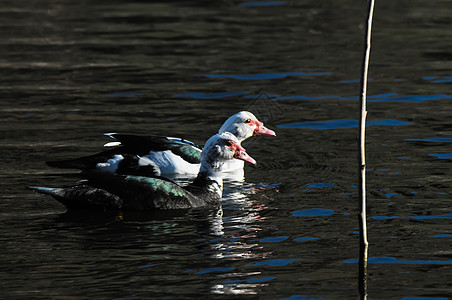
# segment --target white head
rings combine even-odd
[[[240,146],[239,140],[231,133],[227,132],[222,133],[214,135],[207,141],[202,151],[201,156],[201,172],[205,171],[209,173],[216,173],[221,172],[221,168],[226,161],[233,159],[238,159],[249,162],[255,164],[255,160],[249,156],[244,148]]]
[[[258,119],[250,112],[246,111],[242,111],[227,119],[223,125],[219,130],[219,135],[225,132],[229,132],[236,136],[240,144],[244,140],[254,135],[271,135],[276,136],[275,132],[265,127],[262,122],[258,121]]]

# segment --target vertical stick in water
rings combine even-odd
[[[359,207],[359,236],[360,240],[359,255],[359,290],[362,298],[367,298],[367,269],[368,247],[367,233],[366,216],[366,182],[365,143],[365,125],[367,112],[366,105],[367,80],[371,43],[371,32],[374,4],[374,0],[368,0],[368,7],[367,24],[365,32],[365,48],[361,71],[361,82],[360,86],[361,90],[360,101],[359,101],[361,109],[360,111],[359,132],[359,198],[360,202]]]

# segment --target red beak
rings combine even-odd
[[[254,134],[259,135],[265,135],[276,136],[276,133],[272,130],[269,129],[264,126],[262,122],[256,121],[255,123],[256,125],[256,129],[254,130]]]
[[[251,157],[247,154],[245,149],[239,145],[235,143],[234,142],[233,147],[234,151],[235,149],[234,158],[248,162],[252,164],[256,164],[256,161]]]

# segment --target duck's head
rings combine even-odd
[[[246,153],[246,150],[241,146],[239,141],[236,136],[229,132],[224,132],[213,136],[206,142],[201,155],[201,165],[205,168],[209,167],[211,169],[215,171],[220,171],[221,167],[227,160],[236,159],[242,160],[256,165],[256,161]]]
[[[219,135],[225,132],[229,132],[236,136],[240,143],[244,140],[254,135],[267,135],[276,136],[275,132],[265,127],[263,123],[258,120],[251,112],[246,111],[242,111],[227,119],[219,131]]]

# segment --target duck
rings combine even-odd
[[[240,145],[240,141],[232,134],[228,132],[213,135],[206,143],[201,154],[201,165],[196,178],[188,185],[182,186],[162,176],[150,177],[131,175],[122,175],[102,172],[95,170],[89,173],[87,181],[78,185],[65,187],[45,187],[33,186],[27,187],[38,193],[50,195],[69,209],[75,208],[80,209],[125,210],[141,211],[156,210],[187,209],[214,206],[220,206],[223,190],[223,165],[230,160],[239,160],[253,164],[257,164],[255,160],[247,154],[246,150]]]
[[[188,177],[195,177],[200,168],[202,148],[190,141],[182,138],[158,136],[145,136],[129,134],[107,133],[105,135],[115,140],[104,145],[108,147],[116,147],[99,153],[71,160],[51,161],[46,162],[49,166],[63,168],[71,168],[85,170],[95,169],[102,172],[131,175],[154,176],[182,174]],[[218,133],[230,132],[237,137],[239,146],[245,140],[255,135],[277,136],[274,131],[266,127],[250,111],[241,111],[228,118],[220,128]],[[239,160],[224,162],[222,172],[235,173],[236,178],[243,178],[244,162]]]

